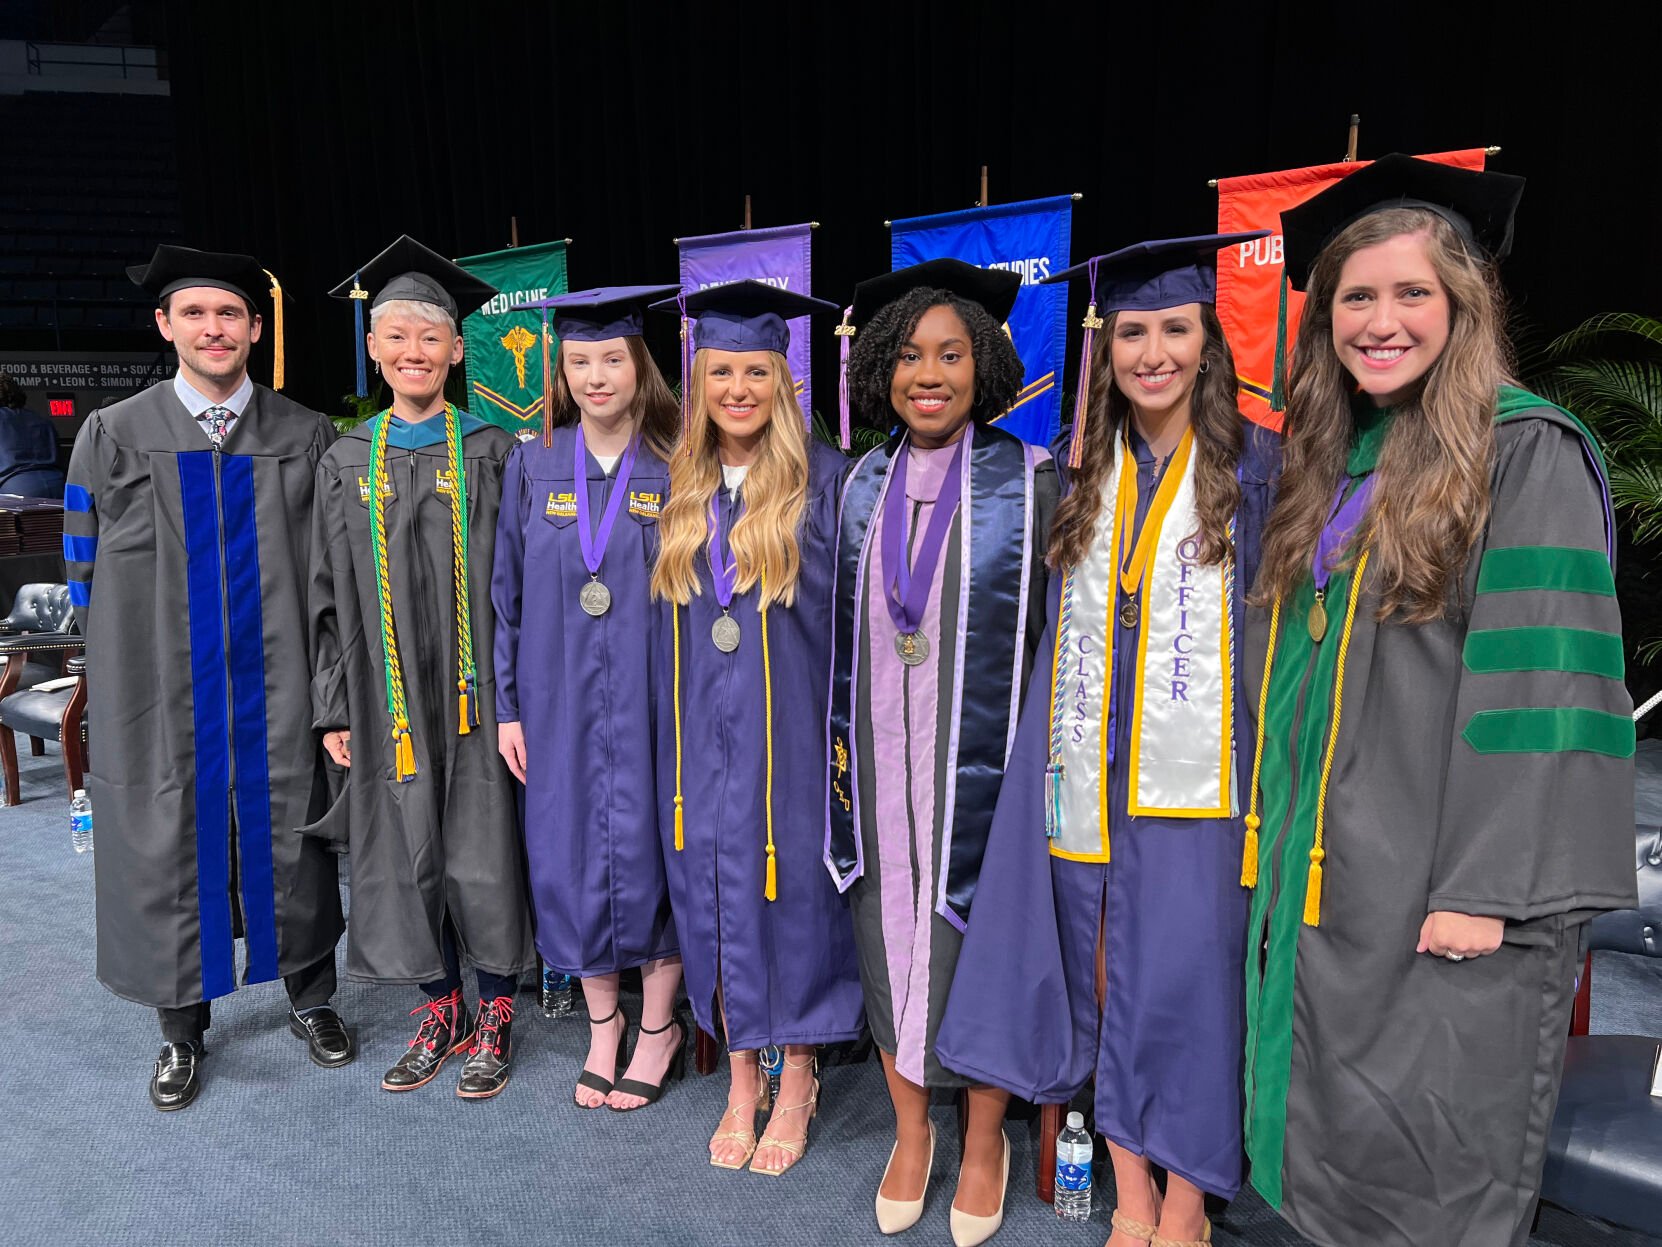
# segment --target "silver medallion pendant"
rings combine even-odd
[[[711,635],[712,641],[718,650],[724,653],[732,653],[739,647],[741,636],[740,625],[729,614],[725,613],[712,623]]]
[[[580,590],[579,601],[582,610],[592,617],[602,616],[610,610],[611,596],[609,589],[597,579],[592,579]]]
[[[922,631],[908,633],[904,632],[897,633],[894,643],[897,655],[902,662],[909,666],[917,666],[924,662],[929,652],[929,641]]]
[[[1126,628],[1136,628],[1140,619],[1140,605],[1137,599],[1132,598],[1122,602],[1118,614],[1120,624]]]

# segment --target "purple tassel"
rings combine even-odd
[[[1096,294],[1097,260],[1089,261],[1090,302],[1083,321],[1084,335],[1082,341],[1073,424],[1068,455],[1068,467],[1075,471],[1081,466],[1084,448],[1084,440],[1088,414],[1091,371],[1095,331],[1103,326],[1104,320],[1097,315]]]
[[[852,311],[852,306],[845,308],[842,323],[834,330],[840,340],[839,349],[839,394],[840,446],[845,451],[851,450],[851,414],[847,375],[851,340],[856,331],[849,319]]]
[[[692,447],[690,442],[691,400],[690,396],[693,366],[692,323],[686,313],[685,292],[676,295],[680,314],[681,352],[681,395],[682,439],[686,446],[686,454],[691,457]]]

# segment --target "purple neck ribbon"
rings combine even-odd
[[[1320,535],[1312,561],[1312,574],[1316,589],[1325,592],[1333,570],[1368,509],[1376,478],[1371,472],[1346,499],[1345,493],[1355,479],[1347,475],[1341,478],[1334,495],[1329,517]]]
[[[885,598],[891,619],[900,633],[916,633],[922,621],[945,540],[960,501],[962,492],[961,463],[968,429],[956,447],[914,561],[907,560],[909,516],[905,488],[911,446],[909,439],[896,458],[884,502],[882,545]]]
[[[582,429],[579,423],[574,440],[574,469],[573,478],[578,530],[583,561],[591,576],[597,576],[618,514],[625,496],[640,442],[639,431],[632,437],[619,464],[615,481],[597,531],[591,533],[586,464],[586,446]]]
[[[710,561],[716,599],[724,612],[729,611],[734,594],[737,567],[736,558],[729,549],[721,518],[720,489],[712,496],[707,521],[707,530],[711,536]],[[742,503],[735,500],[735,508],[742,507]]]

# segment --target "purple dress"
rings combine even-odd
[[[710,628],[721,615],[706,555],[697,560],[702,592],[685,607],[662,606],[657,641],[659,821],[689,1000],[701,1029],[726,1039],[729,1050],[743,1051],[773,1044],[818,1044],[854,1040],[863,1028],[862,1000],[849,909],[821,864],[824,825],[825,719],[830,660],[831,600],[838,492],[848,461],[833,449],[814,442],[810,447],[808,493],[798,537],[802,565],[793,606],[768,610],[766,662],[771,675],[772,720],[768,716],[762,628],[755,588],[731,599],[741,636],[737,650],[725,654],[714,646]],[[683,799],[683,848],[674,845],[677,743],[674,616],[679,615],[680,776]],[[766,900],[767,760],[770,736],[773,757],[772,806],[777,899]],[[723,486],[716,495],[726,535],[742,513],[742,485],[737,497]]]
[[[653,758],[654,716],[650,673],[652,612],[647,588],[657,544],[657,519],[667,495],[667,466],[644,446],[640,449],[601,564],[600,577],[611,593],[611,609],[597,618],[584,613],[578,594],[590,578],[580,548],[573,485],[575,425],[554,430],[548,449],[538,439],[522,443],[507,459],[491,589],[497,617],[495,657],[498,721],[521,723],[526,742],[525,833],[538,951],[556,971],[583,977],[612,973],[676,953],[676,943],[659,846]],[[590,524],[597,524],[617,480],[586,452]]]
[[[1249,893],[1240,885],[1241,820],[1128,815],[1128,767],[1133,716],[1116,711],[1108,799],[1112,862],[1077,862],[1049,854],[1044,809],[1054,637],[1062,577],[1051,584],[1046,633],[991,830],[978,891],[937,1044],[943,1065],[1036,1102],[1067,1102],[1095,1076],[1095,1128],[1108,1139],[1220,1197],[1233,1197],[1242,1182],[1241,1150],[1244,932]],[[1234,603],[1238,635],[1245,591],[1257,571],[1259,535],[1270,504],[1278,453],[1274,436],[1250,431],[1242,463]],[[1137,645],[1115,644],[1113,704],[1125,708],[1138,693]],[[1138,475],[1136,532],[1140,532],[1157,483],[1152,455],[1133,433]],[[1095,988],[1099,934],[1105,947],[1107,994],[1099,1012]],[[1234,739],[1249,740],[1237,668]],[[1116,624],[1123,642],[1137,632]]]

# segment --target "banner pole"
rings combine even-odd
[[[989,206],[988,175],[988,166],[983,164],[980,168],[980,197],[975,205],[983,207]]]
[[[1355,162],[1358,157],[1358,145],[1360,118],[1360,114],[1351,114],[1349,120],[1349,131],[1345,163]]]
[[[517,219],[517,215],[510,216],[510,248],[517,248],[519,245],[519,235]]]
[[[752,213],[751,196],[747,192],[744,196],[743,224],[741,228],[748,230],[752,228]]]

